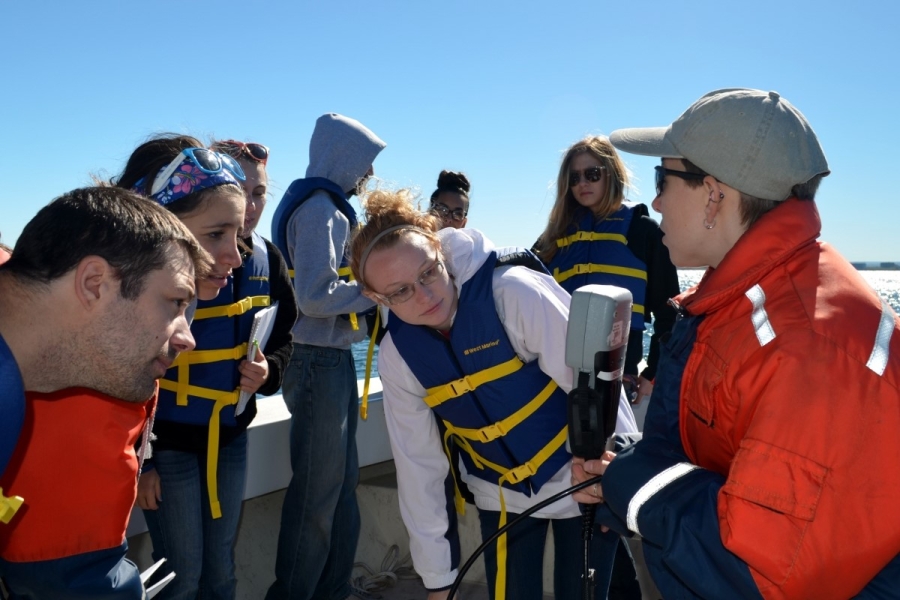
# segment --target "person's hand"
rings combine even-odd
[[[251,361],[246,359],[241,362],[238,367],[239,373],[241,374],[240,385],[241,390],[248,393],[255,393],[267,380],[269,373],[269,367],[261,349],[257,347],[255,358]]]
[[[141,473],[138,483],[138,491],[135,503],[138,507],[144,510],[158,510],[158,502],[162,500],[160,480],[157,470],[153,469]]]
[[[449,597],[449,589],[446,590],[429,592],[427,596],[427,600],[447,600]],[[461,600],[461,597],[459,593],[457,593],[454,600]]]
[[[616,457],[615,453],[607,451],[600,458],[586,461],[583,458],[573,457],[571,482],[573,486],[581,483],[598,475],[604,474],[607,466]],[[583,504],[594,504],[603,502],[603,497],[602,486],[598,483],[592,485],[573,494],[573,499],[577,502]]]
[[[651,396],[654,386],[652,382],[640,376],[638,380],[639,383],[636,397],[633,401],[633,405],[637,405]]]

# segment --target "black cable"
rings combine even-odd
[[[593,529],[595,518],[596,508],[596,504],[589,504],[584,506],[582,518],[582,535],[584,543],[583,591],[583,600],[593,600],[596,582],[595,575],[595,570],[590,567],[590,549],[593,536]]]
[[[449,591],[448,600],[453,600],[464,577],[475,561],[485,550],[487,546],[520,522],[539,510],[565,497],[601,481],[603,477],[598,475],[577,485],[568,488],[533,506],[520,514],[514,519],[496,531],[477,548],[460,570],[454,582]],[[591,510],[591,522],[593,521],[594,505],[587,505]]]

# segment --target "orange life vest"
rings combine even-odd
[[[122,401],[93,390],[70,388],[47,394],[27,392],[25,419],[17,447],[0,482],[0,487],[15,491],[26,500],[8,525],[0,526],[0,557],[11,562],[26,562],[56,559],[119,546],[122,542],[135,498],[139,462],[134,446],[154,408],[156,395],[150,400],[139,403]]]

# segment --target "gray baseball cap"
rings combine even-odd
[[[629,153],[666,158],[684,158],[727,185],[749,195],[763,199],[781,201],[788,198],[794,185],[805,183],[818,174],[830,174],[826,158],[815,133],[803,114],[777,93],[751,89],[736,88],[717,90],[704,95],[668,127],[621,129],[610,133],[610,141],[618,149]]]

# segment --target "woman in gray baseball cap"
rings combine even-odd
[[[843,257],[818,239],[821,225],[813,196],[829,168],[817,137],[804,116],[776,92],[728,88],[704,95],[668,127],[616,130],[609,138],[620,151],[660,157],[653,208],[662,214],[663,241],[677,267],[709,267],[699,284],[674,299],[681,316],[663,347],[643,440],[615,455],[573,466],[573,481],[604,473],[600,493],[577,495],[579,502],[603,502],[597,519],[609,528],[641,534],[647,563],[663,597],[736,598],[882,598],[900,582],[900,517],[896,511],[900,474],[893,464],[900,453],[900,363],[889,358],[900,350],[896,316]]]

